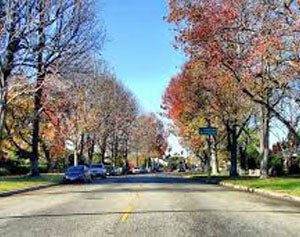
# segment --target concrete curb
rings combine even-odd
[[[51,184],[43,185],[30,187],[14,190],[4,192],[0,192],[0,198],[2,197],[6,197],[26,192],[38,190],[51,187],[60,185],[62,183],[55,183]]]
[[[259,195],[268,197],[280,199],[282,200],[295,202],[299,204],[300,204],[300,197],[292,195],[282,193],[271,191],[254,188],[249,187],[240,185],[236,185],[222,181],[222,182],[218,183],[222,186],[237,190],[238,190],[251,193],[255,193]]]

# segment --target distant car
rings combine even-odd
[[[93,178],[96,177],[106,178],[106,169],[102,164],[98,164],[96,165],[92,165],[89,167],[89,171],[91,175]]]
[[[106,175],[109,176],[114,176],[115,175],[114,172],[114,167],[112,166],[107,166],[105,167],[106,171]]]
[[[137,168],[131,168],[130,171],[131,174],[139,174],[140,170]]]
[[[123,168],[121,167],[114,167],[113,170],[113,175],[119,176],[117,175],[122,175],[123,171]]]
[[[164,172],[163,167],[157,166],[159,167],[154,167],[153,170],[153,172],[163,172],[163,170]]]
[[[78,166],[72,166],[67,169],[64,176],[64,182],[75,182],[77,181],[86,183],[91,181],[91,175],[89,171],[88,167],[84,166],[85,165],[82,165]]]
[[[145,168],[140,168],[139,171],[140,174],[144,174],[148,173],[148,170]]]

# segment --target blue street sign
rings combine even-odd
[[[216,136],[217,134],[217,128],[215,127],[202,127],[200,128],[199,129],[199,134],[201,135],[212,136]]]

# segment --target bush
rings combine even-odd
[[[5,168],[0,168],[0,176],[5,176],[10,175],[10,171]]]
[[[260,155],[256,148],[255,144],[251,144],[247,146],[246,151],[247,163],[248,169],[254,169],[252,170],[259,168],[260,164]]]
[[[295,157],[295,156],[290,157],[288,164],[288,174],[299,174],[300,172],[300,159],[299,155]]]
[[[21,166],[17,166],[11,167],[11,169],[10,170],[12,174],[20,175],[24,175],[30,173],[30,166],[26,165],[19,165]]]
[[[283,157],[280,155],[271,155],[269,158],[269,162],[268,166],[270,173],[270,175],[275,176],[279,176],[283,175],[284,171],[283,161]]]
[[[115,161],[115,165],[118,167],[124,167],[125,166],[125,162],[123,157],[118,156]]]
[[[65,170],[68,166],[65,162],[58,162],[57,164],[56,162],[54,169],[58,172],[64,172]]]
[[[300,166],[300,155],[297,156],[295,161],[299,168]]]
[[[30,160],[28,159],[0,159],[0,167],[5,169],[9,174],[14,175],[24,175],[30,173]],[[38,166],[39,170],[41,173],[45,173],[49,172],[49,164],[43,161],[40,161]],[[64,170],[64,167],[58,167],[60,168],[59,171]],[[61,166],[64,166],[64,163],[61,163]],[[58,166],[60,165],[55,165]]]
[[[47,164],[39,164],[38,168],[39,168],[40,173],[47,173],[48,172],[48,168],[49,168]]]
[[[2,168],[4,168],[10,173],[8,174],[15,175],[21,175],[26,174],[30,172],[30,166],[26,160],[20,159],[10,159],[6,160],[1,160],[0,164]]]

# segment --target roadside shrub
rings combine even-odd
[[[251,144],[247,146],[246,151],[247,163],[248,169],[254,169],[252,170],[259,168],[260,162],[260,155],[255,146],[255,144]]]
[[[38,168],[39,168],[40,173],[47,173],[49,169],[48,165],[46,164],[42,164],[44,163],[40,164],[39,164]]]
[[[58,162],[57,164],[56,162],[55,169],[57,172],[64,172],[65,170],[68,166],[69,165],[64,162]]]
[[[0,164],[2,168],[4,168],[10,173],[8,174],[14,175],[25,174],[29,173],[30,169],[30,167],[26,161],[27,160],[19,159],[4,159],[6,160],[1,160]]]
[[[288,167],[288,174],[299,174],[300,172],[300,159],[299,155],[297,156],[290,157]]]
[[[26,165],[21,165],[19,166],[15,166],[11,168],[11,174],[20,175],[24,175],[30,173],[30,166]]]
[[[300,156],[299,154],[296,158],[296,163],[298,166],[299,168],[300,166]]]
[[[115,165],[118,167],[124,167],[125,165],[124,158],[120,156],[118,156],[115,161]]]
[[[8,169],[4,168],[0,168],[0,176],[3,176],[10,175],[10,171]]]
[[[283,158],[281,155],[272,155],[269,157],[269,161],[268,168],[269,166],[270,175],[275,176],[279,176],[283,175],[284,171]]]

